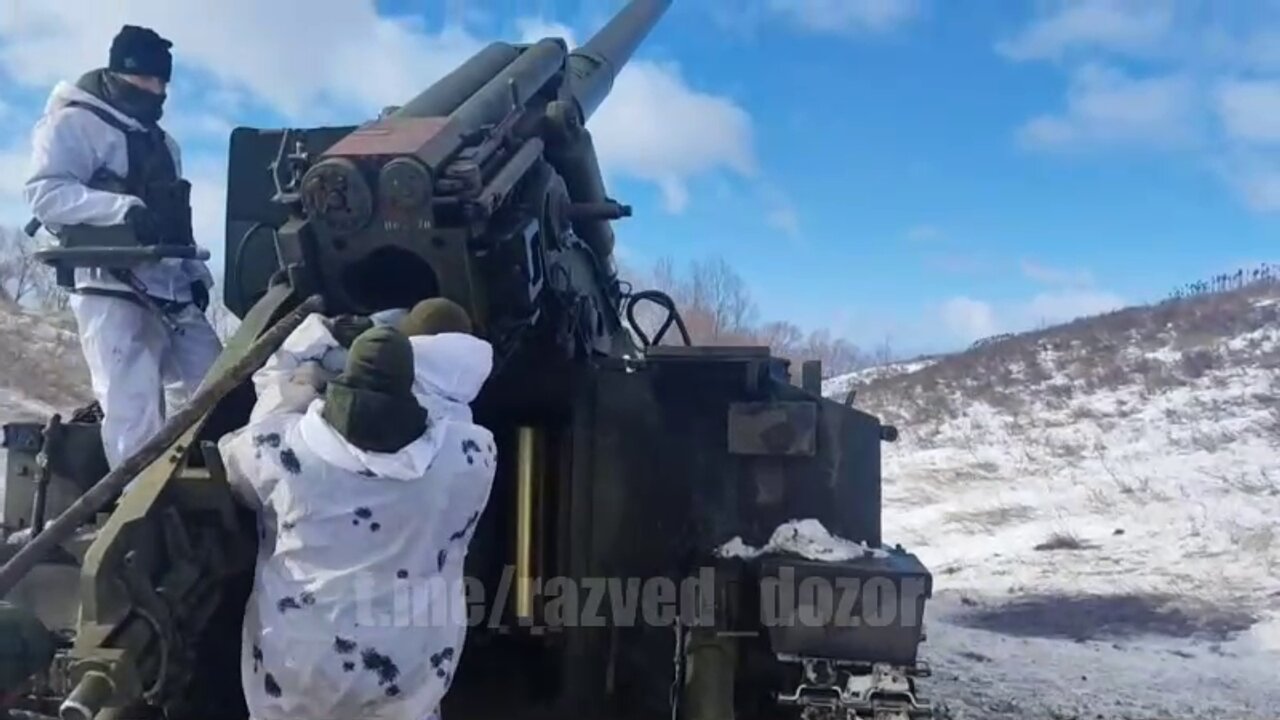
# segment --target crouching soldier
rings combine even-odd
[[[261,527],[255,586],[245,612],[242,679],[252,720],[319,718],[423,720],[437,712],[461,656],[467,617],[462,581],[463,561],[479,516],[487,503],[495,469],[493,436],[484,428],[456,418],[432,416],[414,397],[415,366],[410,342],[399,330],[384,326],[363,331],[350,343],[342,372],[301,412],[282,404],[219,442],[228,478],[240,497],[258,511]],[[435,375],[434,391],[444,404],[472,401],[487,378],[493,360],[490,345],[472,337],[471,355],[453,354],[454,370]],[[437,607],[405,617],[403,596],[421,602],[419,587],[447,587],[444,612]]]

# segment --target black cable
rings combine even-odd
[[[236,249],[236,253],[232,261],[231,268],[237,279],[235,289],[237,296],[237,301],[242,307],[246,305],[246,297],[244,267],[245,249],[251,236],[261,228],[271,228],[273,241],[277,238],[277,228],[260,221],[254,223],[242,236],[241,240]]]
[[[639,337],[646,348],[659,344],[674,322],[686,346],[692,346],[691,337],[674,301],[667,293],[657,290],[643,290],[630,295],[627,300],[626,315],[632,330]],[[635,316],[635,308],[638,303],[646,300],[665,308],[668,313],[666,319],[655,333],[654,337],[651,341],[641,328]]]

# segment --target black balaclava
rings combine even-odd
[[[356,447],[369,452],[391,453],[399,451],[426,431],[427,412],[418,403],[412,393],[414,370],[412,349],[407,337],[393,328],[381,326],[363,332],[351,343],[344,372],[327,385],[323,418],[345,439]]]
[[[152,92],[120,78],[118,74],[156,77],[169,83],[172,73],[171,42],[149,29],[126,24],[111,43],[107,67],[87,73],[77,83],[77,87],[103,100],[116,109],[148,126],[153,126],[162,118],[165,94]]]

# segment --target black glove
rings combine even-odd
[[[163,238],[158,221],[155,215],[149,208],[139,205],[135,205],[128,210],[124,218],[125,222],[132,228],[139,243],[145,246],[153,246],[159,244]]]
[[[372,321],[367,317],[355,315],[340,315],[329,320],[328,324],[334,337],[342,347],[349,349],[355,338],[365,331],[373,327]]]
[[[205,312],[208,307],[210,299],[208,288],[201,282],[196,281],[191,284],[191,292],[193,302],[201,312]]]

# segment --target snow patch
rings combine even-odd
[[[875,381],[912,373],[919,371],[937,362],[938,358],[922,358],[914,360],[889,363],[866,368],[850,373],[829,378],[822,383],[823,396],[842,401],[851,389],[859,385]]]
[[[717,549],[717,556],[728,558],[753,559],[762,555],[772,553],[798,555],[810,560],[839,562],[865,557],[888,557],[886,551],[832,535],[817,519],[791,520],[775,529],[769,542],[762,548],[751,548],[739,537],[735,537]]]

